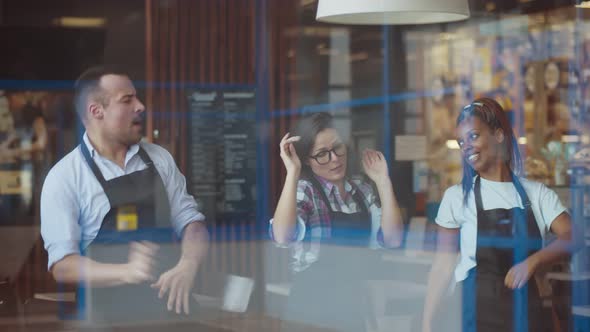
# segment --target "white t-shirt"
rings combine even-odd
[[[470,269],[476,266],[476,258],[477,214],[473,188],[468,195],[467,205],[464,206],[462,186],[458,184],[447,189],[444,195],[435,220],[438,225],[447,228],[460,228],[460,236],[461,256],[455,271],[455,278],[457,282],[465,279]],[[566,211],[555,192],[541,183],[519,178],[531,202],[531,207],[541,234],[544,239],[550,228],[551,224],[562,212]],[[488,210],[500,208],[509,209],[516,207],[523,207],[519,194],[512,182],[500,182],[490,181],[482,178],[480,186],[482,199],[483,209]],[[475,184],[475,177],[473,183]]]

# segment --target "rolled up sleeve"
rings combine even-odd
[[[288,244],[280,244],[275,240],[273,228],[274,218],[269,221],[269,236],[276,245],[280,247],[289,247],[291,244],[303,241],[306,233],[307,225],[312,221],[319,222],[319,216],[317,212],[316,206],[313,201],[312,194],[312,188],[309,183],[299,180],[297,188],[296,201],[296,211],[297,215],[296,226],[291,239]]]
[[[44,246],[48,253],[48,271],[56,263],[69,254],[80,254],[80,244],[81,230],[79,225],[80,207],[75,190],[68,181],[61,181],[61,177],[60,172],[50,172],[47,177],[43,186],[40,205],[41,223],[41,234],[44,242]]]
[[[49,271],[53,265],[69,255],[76,254],[80,254],[79,246],[80,245],[72,241],[63,241],[59,242],[54,242],[45,245],[45,249],[47,250],[48,254],[48,265],[47,267]]]
[[[543,184],[540,185],[539,202],[540,214],[541,214],[543,223],[545,226],[545,231],[548,232],[554,220],[556,220],[558,216],[564,212],[568,213],[567,208],[563,205],[558,196],[556,192],[548,188]]]
[[[176,165],[174,160],[170,154],[161,147],[164,158],[165,165],[162,169],[161,173],[166,173],[165,170],[169,170],[168,174],[161,174],[166,188],[170,204],[172,225],[177,235],[181,237],[184,229],[187,225],[193,222],[205,222],[205,216],[199,210],[198,205],[193,196],[187,193],[186,181],[185,177],[180,171]]]
[[[289,242],[285,244],[281,244],[276,241],[274,235],[273,226],[274,218],[269,221],[269,236],[274,243],[279,247],[288,248],[294,243],[301,242],[304,238],[306,230],[305,221],[298,217],[297,220],[295,229],[291,238]]]

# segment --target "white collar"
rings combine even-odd
[[[87,132],[85,132],[83,136],[83,142],[86,146],[89,151],[92,158],[96,157],[95,156],[95,151],[100,157],[100,155],[96,150],[90,141]],[[126,154],[125,163],[133,156],[138,153],[139,149],[139,144],[132,144],[128,149]]]

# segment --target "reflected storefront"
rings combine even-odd
[[[480,278],[460,277],[462,269],[475,271],[475,262],[485,259],[465,252],[471,243],[467,235],[489,209],[527,208],[525,202],[530,199],[545,249],[564,243],[557,255],[532,269],[528,291],[538,292],[541,317],[526,318],[527,305],[513,305],[516,313],[499,314],[514,318],[514,331],[524,331],[543,317],[542,331],[590,331],[590,9],[584,8],[582,1],[465,1],[471,10],[468,19],[453,22],[353,25],[317,21],[318,0],[125,0],[99,3],[73,0],[0,0],[0,330],[60,331],[98,328],[103,330],[144,330],[150,328],[185,331],[468,331],[465,296],[483,291],[471,282]],[[115,64],[124,68],[145,108],[141,144],[154,143],[170,153],[171,163],[166,169],[178,168],[178,190],[193,195],[209,238],[187,301],[196,309],[193,314],[158,320],[156,316],[126,319],[124,301],[116,307],[122,321],[92,326],[91,318],[102,314],[90,304],[93,298],[81,298],[79,283],[56,282],[54,270],[48,271],[47,235],[42,234],[42,190],[51,168],[83,142],[83,136],[88,130],[75,112],[74,81],[88,67]],[[490,194],[487,173],[477,161],[487,151],[458,130],[458,116],[471,116],[480,107],[476,99],[493,98],[502,108],[508,127],[490,125],[492,129],[513,130],[522,164],[521,178],[526,196],[515,188],[500,189]],[[319,177],[321,181],[305,188],[304,176],[294,177],[280,152],[286,134],[294,135],[299,120],[323,112],[331,115],[330,125],[338,138],[298,156],[302,165],[322,175],[317,153],[327,153],[327,166],[339,159],[338,142],[346,147],[344,175]],[[173,232],[169,222],[156,222],[145,238],[123,232],[116,244],[100,245],[123,265],[127,262],[130,242],[150,239],[158,244],[158,259],[174,261],[183,256],[183,232]],[[465,165],[482,177],[483,208],[478,209],[473,191],[466,202],[474,218],[459,216],[450,206],[448,191],[456,187],[462,199]],[[368,175],[363,151],[381,151],[394,197],[393,218],[381,182]],[[383,214],[395,219],[399,209],[401,245],[383,246]],[[330,216],[348,214],[360,217],[367,227],[346,226],[343,233]],[[435,270],[443,284],[438,306],[428,305]],[[292,214],[283,222],[282,197],[288,192]],[[452,275],[436,268],[441,251],[450,255],[445,259]],[[446,248],[444,222],[458,221]],[[296,264],[317,262],[319,273],[300,274],[305,269]],[[495,294],[516,292],[494,279]],[[288,231],[277,240],[276,221]],[[133,210],[119,214],[125,220],[135,220]],[[431,330],[424,323],[436,307]],[[370,240],[330,234],[362,234]],[[332,307],[333,318],[325,319],[323,308]],[[508,247],[501,237],[490,246]],[[291,315],[295,302],[304,315]],[[75,250],[86,249],[80,236]],[[314,249],[316,238],[324,249]],[[143,312],[141,305],[128,313]],[[167,296],[160,300],[165,312]]]

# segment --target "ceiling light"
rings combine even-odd
[[[447,140],[446,143],[447,148],[450,149],[455,149],[457,150],[461,148],[456,140]]]
[[[316,18],[319,21],[331,23],[375,25],[398,24],[416,24],[439,23],[457,21],[467,19],[470,15],[468,1],[464,0],[320,0],[318,6]]]
[[[53,24],[64,27],[81,28],[99,28],[104,26],[106,22],[106,19],[98,17],[61,17],[53,19]]]
[[[576,135],[562,135],[562,142],[567,143],[577,143],[581,141],[580,136]]]

